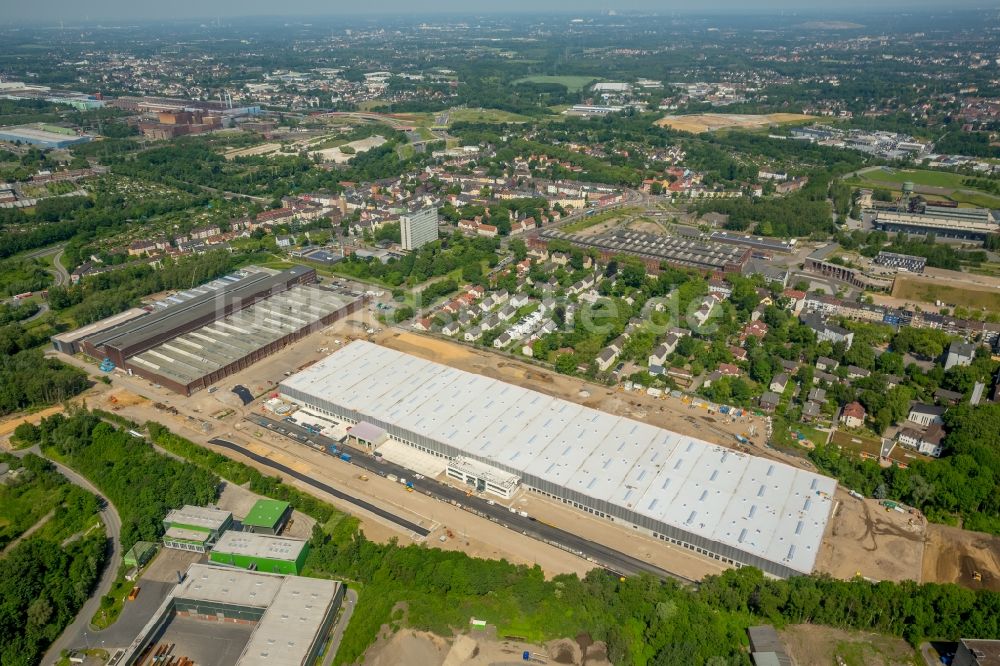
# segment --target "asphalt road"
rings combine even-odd
[[[212,444],[235,451],[259,463],[270,467],[290,477],[294,478],[345,501],[371,512],[423,537],[429,535],[429,530],[366,501],[352,496],[286,466],[259,455],[237,444],[221,438],[215,438],[208,441]]]
[[[343,606],[343,612],[333,630],[332,638],[327,647],[328,652],[324,656],[322,666],[331,666],[351,617],[357,604],[358,595],[355,590],[348,588],[346,591]]]
[[[302,440],[309,439],[324,447],[335,446],[352,454],[351,463],[371,473],[382,475],[394,474],[411,480],[416,492],[450,503],[512,530],[575,554],[619,575],[631,575],[644,572],[663,578],[671,578],[687,584],[694,584],[694,581],[673,574],[634,557],[550,525],[510,511],[507,507],[473,495],[453,486],[430,479],[416,479],[411,470],[387,461],[380,462],[365,451],[342,445],[322,435],[312,433],[301,427],[284,421],[278,421],[256,414],[252,414],[246,419],[267,428],[269,422],[273,427],[268,429],[306,446]],[[265,458],[257,461],[276,468],[276,464]],[[303,477],[306,482],[318,487],[318,482]],[[289,470],[297,478],[304,476]],[[282,434],[277,428],[284,428],[287,432]],[[304,438],[299,440],[294,435]]]
[[[96,633],[89,630],[89,622],[100,606],[100,599],[109,592],[120,568],[122,559],[120,544],[121,521],[116,509],[88,480],[74,471],[55,461],[50,461],[70,482],[97,496],[102,506],[100,515],[107,531],[109,552],[105,567],[98,583],[90,597],[84,604],[73,621],[53,643],[43,658],[42,664],[55,664],[60,659],[61,650],[83,647],[99,645],[101,639]],[[29,449],[15,452],[15,455],[22,456],[29,452],[42,456],[40,449],[36,446]]]

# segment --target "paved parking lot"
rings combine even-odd
[[[177,582],[177,571],[185,572],[190,564],[202,560],[205,556],[201,554],[163,548],[139,579],[140,593],[134,601],[127,601],[120,617],[112,626],[102,631],[87,630],[81,638],[81,642],[91,646],[101,646],[107,649],[127,647],[147,624]]]

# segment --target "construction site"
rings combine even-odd
[[[540,565],[548,577],[567,572],[584,573],[596,564],[560,547],[545,543],[408,489],[400,483],[372,474],[284,433],[247,422],[248,415],[263,414],[279,420],[283,417],[263,409],[261,400],[247,406],[226,386],[215,392],[202,391],[184,399],[142,378],[115,371],[113,387],[87,400],[140,422],[154,420],[191,439],[272,475],[276,464],[359,497],[364,497],[427,531],[422,536],[279,471],[285,480],[357,516],[368,538],[381,541],[399,537],[477,556]],[[757,456],[813,471],[810,461],[765,447],[765,419],[748,413],[736,418],[710,413],[691,402],[665,395],[655,398],[640,392],[624,392],[552,372],[540,366],[436,338],[392,329],[376,332],[360,312],[287,346],[278,352],[227,379],[265,400],[277,393],[277,385],[296,370],[306,368],[354,339],[366,339],[381,345],[617,415],[635,419],[736,450],[745,449]],[[936,546],[923,518],[887,510],[870,501],[860,502],[839,488],[833,496],[833,507],[816,559],[815,570],[846,579],[859,574],[873,580],[959,580],[938,575],[939,563],[951,560],[957,540],[943,540]],[[535,492],[518,492],[508,504],[516,510],[610,548],[631,553],[638,559],[692,581],[723,570],[730,565],[596,517]],[[220,434],[252,453],[257,459],[208,443]],[[984,581],[999,580],[998,564],[982,561],[976,565]],[[971,542],[968,549],[971,556],[982,553]],[[748,435],[746,445],[735,440],[741,433]],[[445,475],[435,481],[455,483]]]

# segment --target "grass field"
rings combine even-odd
[[[577,92],[582,90],[597,79],[593,77],[571,75],[561,76],[539,75],[533,75],[514,81],[515,85],[522,83],[535,83],[546,84],[551,83],[560,84],[566,87],[569,92]]]
[[[942,188],[951,192],[941,191],[940,196],[958,203],[972,206],[993,208],[1000,207],[1000,197],[965,186],[962,182],[966,176],[947,172],[917,169],[899,170],[890,170],[881,169],[865,173],[847,180],[848,184],[863,187],[879,187],[888,189],[899,195],[902,183],[909,181],[918,186]]]
[[[943,284],[927,278],[920,278],[916,276],[901,276],[895,280],[892,293],[893,298],[929,303],[933,303],[937,301],[977,309],[985,309],[993,312],[1000,311],[1000,292],[984,287],[980,289]]]
[[[762,115],[746,114],[699,114],[672,116],[667,116],[655,122],[659,125],[682,131],[697,133],[729,129],[757,129],[779,124],[798,123],[813,120],[814,116],[789,113],[775,113]]]
[[[511,123],[527,122],[530,118],[520,114],[494,109],[455,109],[450,114],[450,122]]]

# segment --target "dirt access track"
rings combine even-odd
[[[695,133],[708,132],[726,129],[753,129],[788,123],[804,122],[816,118],[808,115],[789,113],[774,113],[761,115],[747,114],[700,114],[673,116],[668,116],[656,121],[657,125],[668,127],[677,130]]]
[[[973,590],[984,589],[1000,592],[1000,537],[976,532],[972,532],[949,526],[936,524],[928,526],[926,547],[923,563],[923,582],[954,583]]]
[[[839,487],[836,496],[837,504],[827,527],[827,531],[816,562],[816,570],[840,579],[849,579],[858,575],[871,580],[882,581],[921,580],[921,563],[923,558],[926,523],[922,516],[887,510],[875,500],[858,500]]]

